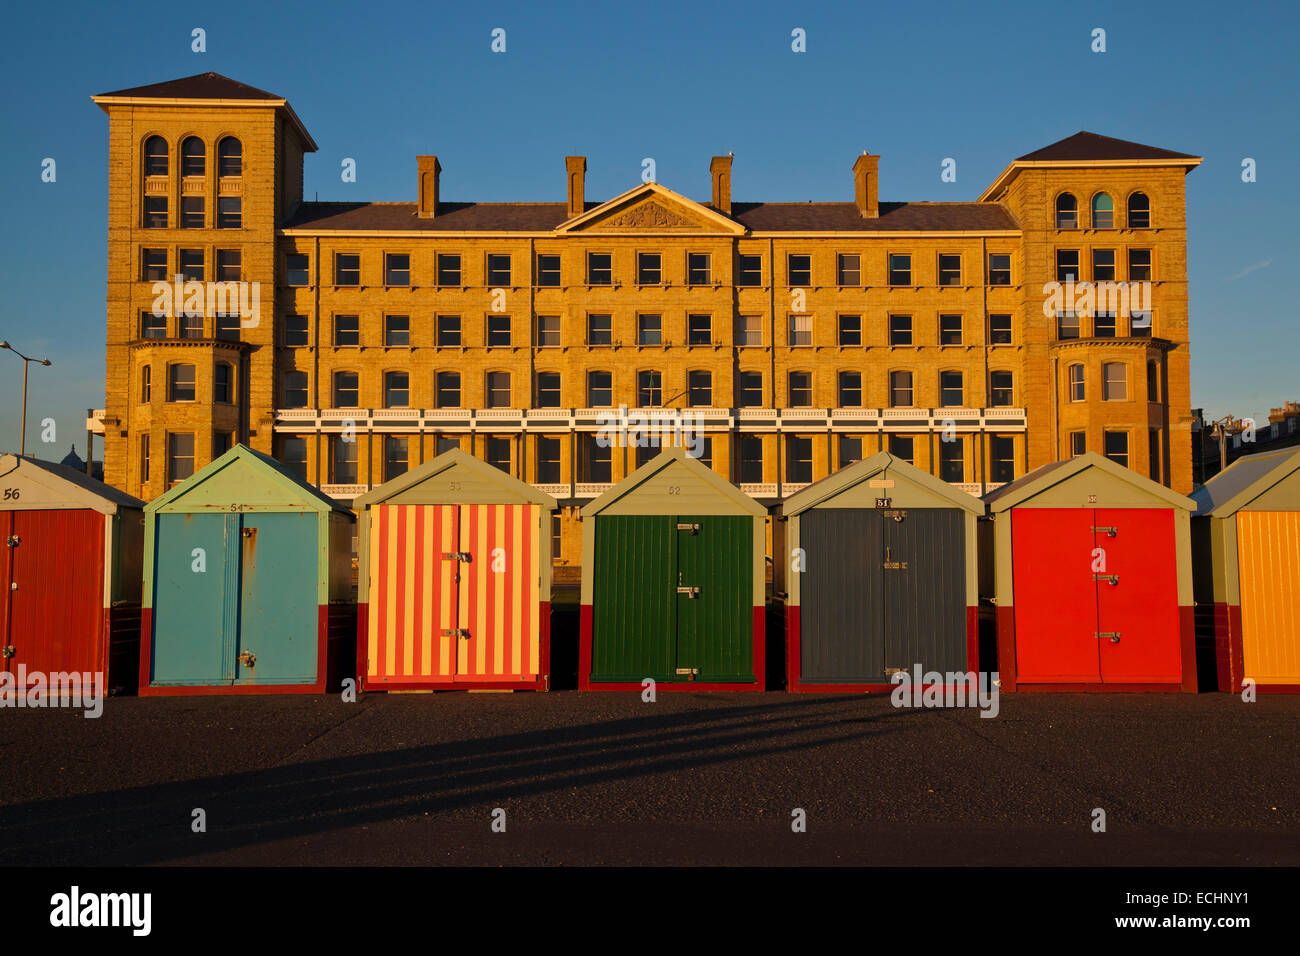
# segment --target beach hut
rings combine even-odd
[[[355,605],[351,590],[351,543],[354,521],[350,511],[302,481],[278,461],[240,444],[145,506],[145,596],[139,676],[142,694],[321,693],[350,674],[355,657]]]
[[[141,563],[144,502],[71,468],[25,456],[0,455],[0,533],[5,540],[0,619],[0,668],[10,672],[14,681],[21,675],[69,673],[93,674],[99,692],[136,688],[140,625]]]
[[[549,651],[552,556],[551,519],[557,504],[552,497],[459,449],[453,449],[354,500],[359,519],[358,673],[366,690],[453,689],[549,689]]]
[[[1198,510],[1192,520],[1195,581],[1198,605],[1213,607],[1212,626],[1216,682],[1219,690],[1238,691],[1249,678],[1260,692],[1300,692],[1300,448],[1243,456],[1192,494]]]
[[[785,499],[781,509],[785,524],[784,544],[774,556],[774,566],[788,583],[786,603],[786,648],[787,688],[792,691],[840,691],[889,690],[891,675],[920,666],[922,672],[958,673],[979,672],[976,528],[985,506],[977,499],[885,451],[843,469]]]
[[[1193,501],[1097,454],[1089,453],[1039,468],[984,496],[994,520],[995,578],[999,669],[1002,690],[1196,691],[1196,675],[1189,522]]]
[[[695,458],[676,447],[666,449],[581,510],[583,549],[580,619],[579,685],[582,690],[641,690],[646,677],[655,680],[660,689],[763,690],[765,620],[765,509]]]

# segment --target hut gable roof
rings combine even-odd
[[[886,451],[882,452],[844,468],[810,485],[786,499],[783,504],[783,514],[787,517],[799,514],[833,498],[854,487],[879,475],[884,475],[888,479],[906,482],[933,495],[938,506],[956,506],[976,515],[983,515],[985,509],[981,501]],[[879,497],[890,497],[888,489],[881,489]]]
[[[1300,470],[1300,450],[1292,448],[1277,451],[1250,455],[1240,458],[1193,493],[1192,498],[1197,504],[1197,516],[1227,517],[1245,507]]]
[[[397,498],[396,503],[429,504],[472,504],[491,503],[514,504],[535,504],[553,511],[558,505],[552,496],[457,448],[449,450],[418,467],[375,488],[354,500],[354,507],[359,511]],[[460,481],[462,488],[453,492],[448,486],[451,481]]]
[[[147,505],[146,513],[162,511],[229,511],[234,503],[255,510],[308,510],[320,512],[336,511],[353,517],[349,509],[302,480],[280,462],[243,444],[238,444],[212,462]]]
[[[659,484],[675,486],[693,492],[680,495],[680,506],[675,511],[669,503],[673,496],[665,493],[661,502],[655,495],[656,504],[664,505],[661,513],[702,514],[748,514],[757,517],[766,517],[766,509],[697,459],[690,456],[680,447],[669,447],[581,509],[583,518],[599,515],[638,491],[649,491]],[[700,510],[714,508],[719,510]]]
[[[24,480],[41,488],[42,496],[39,500],[18,501],[15,507],[44,507],[87,508],[103,514],[115,514],[120,508],[141,509],[146,506],[143,501],[64,465],[13,454],[0,455],[0,477],[17,472]]]
[[[1095,452],[1088,453],[1045,465],[985,495],[983,499],[991,512],[995,514],[1019,505],[1091,469],[1095,469],[1137,491],[1141,495],[1150,498],[1153,505],[1160,502],[1189,511],[1196,509],[1193,501]],[[1105,507],[1105,503],[1099,503],[1098,507]]]

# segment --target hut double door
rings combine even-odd
[[[1170,683],[1182,680],[1174,522],[1172,509],[1040,509],[1016,508],[1012,520],[1017,681],[1024,683]]]
[[[593,631],[591,681],[638,682],[646,678],[667,682],[753,683],[753,518],[742,516],[692,515],[675,516],[605,515],[596,519]]]
[[[17,676],[21,664],[28,675],[62,672],[95,673],[104,669],[106,636],[102,631],[104,516],[89,509],[0,511],[0,531],[4,538],[2,594],[0,600],[0,646],[6,650],[0,668]]]
[[[153,604],[152,684],[184,685],[282,684],[315,683],[318,678],[317,514],[309,512],[273,513],[250,512],[207,514],[160,514],[156,531]]]
[[[1300,511],[1240,511],[1236,512],[1242,648],[1244,676],[1267,684],[1300,684]]]
[[[924,670],[964,671],[966,667],[965,529],[962,511],[940,508],[885,511],[857,508],[814,508],[800,515],[800,538],[808,562],[800,578],[800,680],[809,683],[869,683],[885,681],[893,672],[921,665]]]
[[[367,682],[374,685],[469,685],[498,682],[533,683],[540,670],[540,577],[539,558],[540,508],[535,505],[509,504],[444,505],[385,505],[371,508]]]

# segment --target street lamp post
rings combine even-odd
[[[20,456],[25,454],[26,407],[27,396],[28,363],[37,362],[44,366],[52,366],[51,360],[45,359],[38,359],[26,356],[14,348],[8,341],[0,341],[0,349],[6,349],[14,353],[24,360],[23,375],[23,387],[21,432],[20,443]]]

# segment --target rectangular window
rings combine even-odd
[[[988,258],[988,284],[996,286],[1011,286],[1011,255],[1006,253],[989,253]]]
[[[1086,432],[1082,431],[1069,432],[1069,446],[1071,456],[1078,456],[1086,453]]]
[[[581,478],[582,482],[603,484],[612,482],[612,445],[606,441],[604,443],[597,435],[584,435],[581,445],[582,450],[581,465]]]
[[[410,286],[410,254],[390,254],[385,254],[385,285],[392,286]]]
[[[141,280],[150,282],[167,280],[167,249],[141,249]]]
[[[651,370],[644,370],[637,373],[637,407],[646,408],[659,406],[662,402],[662,375],[659,371]],[[610,404],[607,398],[606,404]],[[609,373],[598,373],[607,375]]]
[[[1123,363],[1103,363],[1103,401],[1122,401],[1127,399],[1127,365]]]
[[[687,276],[689,285],[711,285],[711,256],[706,253],[688,253],[687,260]]]
[[[750,315],[738,317],[736,329],[736,345],[741,346],[762,346],[762,337],[761,316]]]
[[[1148,402],[1160,402],[1160,372],[1159,365],[1153,361],[1147,362],[1147,380]]]
[[[402,408],[409,407],[409,373],[404,371],[389,371],[384,374],[384,394],[383,399],[385,408]]]
[[[194,315],[187,313],[182,313],[178,318],[179,337],[185,339],[200,339],[204,337],[204,320],[202,315]]]
[[[662,316],[655,314],[640,314],[638,318],[638,345],[663,345],[662,328]]]
[[[488,285],[496,287],[507,286],[511,285],[511,257],[507,254],[488,254],[487,259],[487,277]]]
[[[1056,251],[1057,271],[1056,278],[1058,282],[1079,281],[1080,277],[1079,262],[1079,250],[1067,250],[1061,249]]]
[[[992,407],[1009,407],[1013,405],[1013,372],[1004,370],[990,372],[990,402]]]
[[[435,400],[437,408],[461,408],[460,376],[459,372],[438,372],[435,377]]]
[[[990,481],[998,483],[1006,483],[1014,480],[1015,476],[1014,449],[1014,439],[1010,436],[994,436],[989,437],[990,473]]]
[[[763,479],[764,465],[763,438],[756,436],[740,436],[739,441],[739,457],[740,461],[739,476],[740,482],[753,484],[762,483]]]
[[[218,249],[216,253],[216,262],[215,277],[218,282],[241,281],[242,265],[242,257],[241,250],[235,249]]]
[[[486,408],[507,408],[512,407],[510,373],[501,371],[487,373],[486,384]]]
[[[146,196],[143,201],[143,228],[167,228],[168,221],[167,208],[168,199],[164,196]]]
[[[862,407],[862,376],[860,372],[852,371],[843,371],[838,374],[838,407],[845,408],[855,408]]]
[[[1086,370],[1082,364],[1072,364],[1068,370],[1068,382],[1069,398],[1071,402],[1081,402],[1086,400]]]
[[[806,254],[789,254],[787,258],[787,285],[792,287],[807,286],[811,284],[811,256]]]
[[[167,475],[169,484],[184,480],[192,476],[194,472],[194,433],[168,433],[168,458]]]
[[[762,285],[762,257],[758,255],[739,255],[737,285],[750,287]]]
[[[302,481],[307,481],[307,440],[303,437],[283,437],[281,441],[281,450],[280,461],[294,474]]]
[[[410,335],[410,320],[408,315],[388,315],[384,317],[385,329],[385,347],[407,347],[411,346]]]
[[[607,253],[587,253],[588,267],[587,285],[600,286],[612,285],[612,255]]]
[[[493,437],[485,438],[484,447],[484,460],[489,464],[508,474],[511,472],[511,439],[507,437]]]
[[[359,390],[359,373],[352,371],[339,371],[334,373],[333,380],[333,408],[349,408],[358,406]]]
[[[141,384],[140,403],[149,403],[151,400],[151,366],[145,365],[140,368],[140,378]]]
[[[442,286],[461,286],[461,256],[457,254],[437,254],[437,285]]]
[[[1130,249],[1128,255],[1128,277],[1130,281],[1150,281],[1152,278],[1151,251],[1142,249]]]
[[[788,406],[793,407],[811,407],[813,403],[812,382],[812,376],[810,372],[797,371],[788,373]]]
[[[487,321],[487,346],[492,347],[507,347],[511,345],[511,317],[507,315],[495,314],[489,314]]]
[[[938,279],[941,286],[959,285],[961,281],[961,264],[960,255],[940,254],[938,258]]]
[[[810,483],[812,479],[812,438],[799,436],[787,436],[787,468],[786,481],[790,483]]]
[[[1160,430],[1152,428],[1149,432],[1149,445],[1148,449],[1149,465],[1149,478],[1158,483],[1162,481]]]
[[[911,371],[895,371],[890,373],[890,387],[891,407],[913,407],[913,377]]]
[[[706,346],[711,344],[711,315],[692,314],[687,316],[687,344],[693,346]]]
[[[194,401],[196,397],[195,368],[193,364],[176,363],[168,366],[168,402],[185,402]]]
[[[537,259],[537,286],[542,287],[561,287],[561,256],[556,254],[538,254]]]
[[[940,372],[940,404],[944,407],[962,407],[964,391],[963,384],[963,372],[950,370]]]
[[[1130,311],[1129,336],[1141,338],[1148,338],[1152,336],[1153,317],[1151,311]]]
[[[689,406],[707,408],[712,406],[712,376],[710,372],[705,370],[693,370],[688,372],[687,379],[688,384],[687,397]]]
[[[147,433],[140,436],[140,481],[146,484],[149,480],[150,466],[150,437]]]
[[[285,260],[286,282],[290,287],[305,287],[309,285],[310,279],[309,258],[308,254],[286,254]]]
[[[561,383],[560,372],[538,372],[536,378],[536,408],[556,408],[561,407]]]
[[[959,483],[964,481],[964,439],[960,436],[944,436],[939,443],[939,476],[943,481],[951,483]]]
[[[794,347],[812,346],[812,315],[789,315],[789,346]]]
[[[843,468],[862,460],[862,439],[858,437],[841,436],[838,441],[838,468]]]
[[[939,315],[939,345],[962,345],[962,315]]]
[[[1112,281],[1116,280],[1115,257],[1115,251],[1111,249],[1093,249],[1092,253],[1093,267],[1093,281]]]
[[[586,377],[586,404],[590,408],[605,408],[614,404],[614,372],[587,372]]]
[[[235,342],[240,341],[241,318],[238,314],[224,313],[219,313],[214,317],[216,338],[221,341],[230,341]]]
[[[357,465],[357,449],[358,443],[354,440],[348,440],[347,436],[339,435],[334,436],[330,444],[331,452],[330,483],[349,485],[357,483],[358,470]]]
[[[912,317],[903,315],[889,315],[889,324],[890,346],[909,346],[913,344],[912,325]]]
[[[888,450],[890,454],[910,464],[914,464],[914,437],[910,435],[890,434],[887,445]]]
[[[356,286],[360,284],[360,254],[348,254],[338,253],[335,257],[335,286]]]
[[[179,271],[185,280],[204,281],[204,252],[200,249],[180,249],[179,254]]]
[[[1127,432],[1117,431],[1104,431],[1104,456],[1120,465],[1127,467],[1129,455]]]
[[[989,336],[990,344],[1011,344],[1012,340],[1011,315],[989,315]]]
[[[296,348],[312,344],[307,328],[307,316],[300,315],[285,316],[285,345]]]
[[[202,196],[181,196],[181,227],[187,229],[201,229],[205,227],[205,211],[204,200]]]
[[[911,266],[911,254],[889,254],[888,263],[889,285],[912,285]]]
[[[237,229],[242,227],[242,198],[238,196],[219,196],[217,202],[217,229]]]
[[[587,318],[587,343],[591,346],[612,346],[612,322],[610,314],[589,314]]]
[[[763,377],[760,371],[742,371],[738,373],[737,397],[738,407],[763,407]]]
[[[1072,312],[1057,313],[1057,338],[1061,340],[1080,338],[1080,326],[1078,314]]]
[[[229,363],[220,362],[215,365],[214,373],[213,397],[215,402],[228,404],[232,402],[233,390],[233,368]]]
[[[408,438],[397,436],[384,436],[384,480],[389,481],[407,472],[409,468],[409,449]]]
[[[838,344],[842,347],[860,347],[862,344],[861,315],[839,315],[837,320],[838,330]]]
[[[657,253],[637,253],[637,282],[641,285],[660,285],[662,280],[661,261],[661,255]]]
[[[346,347],[359,346],[359,317],[355,315],[335,315],[334,320],[334,329],[333,346],[338,347]]]
[[[537,320],[537,347],[560,347],[560,315],[538,315]]]
[[[854,254],[838,254],[837,259],[837,279],[838,285],[856,287],[861,285],[860,255]]]
[[[284,408],[303,408],[307,406],[308,400],[308,376],[306,372],[292,370],[284,373],[282,388]]]
[[[1114,338],[1116,335],[1116,317],[1114,313],[1095,313],[1093,321],[1093,337]]]
[[[141,330],[140,337],[146,339],[155,338],[160,339],[166,337],[166,317],[146,312],[141,314]]]
[[[540,484],[559,484],[561,480],[561,439],[557,437],[538,436],[536,440],[537,472],[536,481]]]
[[[455,347],[461,345],[461,317],[457,315],[439,315],[436,319],[436,346],[441,347]]]

